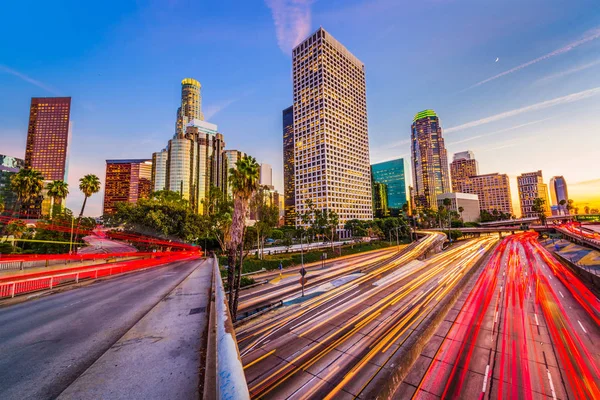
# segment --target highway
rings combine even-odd
[[[0,398],[4,400],[17,399],[54,399],[166,295],[193,271],[200,261],[196,260],[179,262],[101,281],[83,287],[9,306],[0,309]]]
[[[260,318],[253,324],[238,329],[237,337],[251,396],[255,398],[370,398],[378,389],[374,383],[390,372],[390,361],[423,320],[433,312],[440,300],[450,293],[467,273],[498,240],[496,236],[480,238],[454,247],[423,262],[414,260],[418,248],[382,263],[375,268],[364,273],[356,273],[338,286],[329,287],[321,293],[278,313]],[[435,236],[431,236],[426,240],[435,240]]]
[[[301,292],[300,275],[301,266],[285,269],[282,273],[270,272],[253,277],[257,281],[268,279],[269,283],[243,291],[240,296],[240,313],[266,306],[290,296]],[[325,263],[323,269],[320,263],[307,268],[305,289],[309,289],[333,280],[338,277],[350,274],[370,267],[374,264],[390,258],[398,253],[397,246],[365,254],[356,254],[342,260],[335,260]]]
[[[503,399],[600,399],[600,351],[598,347],[600,336],[600,302],[572,273],[559,263],[539,244],[535,233],[526,233],[505,238],[478,279],[453,323],[433,356],[420,358],[413,371],[425,371],[420,382],[407,382],[418,387],[413,392],[414,399],[456,398]],[[409,386],[405,386],[403,394],[396,394],[406,399]]]

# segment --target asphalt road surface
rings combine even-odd
[[[369,272],[356,274],[337,285],[324,287],[322,291],[285,311],[265,316],[253,324],[238,330],[237,337],[251,396],[255,398],[273,399],[288,398],[319,399],[372,398],[372,394],[378,390],[374,382],[390,373],[390,362],[417,326],[434,310],[440,299],[453,289],[460,279],[496,241],[496,237],[486,237],[457,246],[424,262],[414,261],[410,252],[388,260]]]
[[[168,265],[105,280],[86,286],[0,309],[0,399],[50,399],[56,397],[166,295],[190,274],[200,260],[176,262]]]
[[[421,381],[415,380],[412,370],[397,396],[405,398],[427,399],[445,398],[514,399],[600,399],[600,353],[598,346],[600,335],[600,302],[577,278],[553,258],[536,240],[535,234],[527,233],[506,238],[476,282],[454,323],[431,358],[422,355],[414,367],[413,371],[426,371]]]

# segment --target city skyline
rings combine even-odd
[[[3,140],[2,153],[23,159],[27,126],[27,106],[32,97],[73,96],[73,137],[70,149],[69,182],[73,188],[84,173],[104,174],[104,159],[145,158],[163,147],[173,130],[173,112],[179,94],[175,84],[187,75],[201,81],[203,94],[208,92],[213,100],[204,102],[205,114],[227,133],[229,148],[239,148],[272,165],[274,185],[282,193],[281,110],[291,104],[290,48],[322,24],[354,54],[359,54],[367,69],[367,81],[371,164],[409,156],[408,127],[412,115],[421,109],[432,108],[441,116],[448,154],[469,149],[477,152],[482,174],[497,172],[509,174],[514,208],[518,211],[516,175],[541,169],[546,177],[564,176],[569,185],[569,195],[579,204],[599,205],[600,178],[595,171],[573,161],[575,152],[581,160],[591,159],[598,144],[598,123],[593,116],[599,102],[598,51],[598,21],[586,12],[591,2],[579,1],[558,17],[549,8],[526,4],[517,17],[499,5],[471,6],[440,4],[395,6],[392,1],[296,3],[303,13],[291,13],[289,2],[243,5],[227,19],[221,6],[215,5],[203,16],[227,28],[218,39],[207,30],[178,44],[172,40],[179,32],[175,25],[184,5],[175,3],[162,14],[157,4],[134,6],[111,4],[94,14],[97,30],[83,29],[79,38],[72,33],[83,26],[65,24],[59,31],[61,40],[29,56],[21,50],[31,38],[32,32],[15,39],[0,62],[0,84],[7,95],[0,101],[0,136]],[[431,33],[410,41],[400,39],[416,22],[400,26],[391,21],[407,11],[417,16],[427,12],[437,24]],[[226,66],[232,59],[257,52],[268,61],[259,68],[236,68]],[[171,55],[188,46],[193,39],[203,56],[191,56],[186,65],[173,63]],[[404,53],[437,54],[436,63],[394,62]],[[368,38],[352,30],[349,25],[371,23],[385,13],[383,24],[376,24]],[[452,27],[448,12],[455,16],[479,16],[472,27]],[[30,17],[42,29],[47,23],[41,18],[53,12],[40,5]],[[91,197],[87,215],[99,215],[103,196]],[[502,29],[509,15],[523,22],[535,19],[536,25],[514,23],[510,34]],[[74,190],[66,201],[70,208],[77,209],[83,198]],[[204,61],[220,53],[225,58],[218,68]],[[173,28],[163,39],[147,29],[151,24],[158,32]],[[243,13],[255,16],[255,23],[241,23]],[[120,43],[122,34],[136,37],[135,43]],[[256,33],[252,41],[240,40],[248,30]],[[69,18],[85,17],[86,9],[72,12]],[[168,53],[159,60],[154,45]],[[272,17],[285,19],[277,30]],[[21,5],[11,4],[8,11],[20,12]],[[374,40],[385,46],[386,52],[377,51]],[[2,30],[17,29],[11,20]],[[223,50],[223,44],[234,48],[231,55]],[[479,34],[477,40],[468,40],[476,30]],[[526,38],[515,45],[515,37]],[[335,22],[343,16],[348,23]]]

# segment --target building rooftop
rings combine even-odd
[[[437,195],[437,199],[454,198],[458,199],[471,200],[479,200],[478,195],[474,194],[462,193],[453,192],[455,193],[445,193]]]
[[[437,115],[434,110],[428,109],[417,113],[414,118],[413,121],[414,122],[420,119],[426,118],[429,117],[437,117]]]
[[[200,82],[192,78],[186,78],[182,80],[181,84],[184,85],[192,85],[196,86],[201,87],[201,86]]]
[[[131,164],[148,162],[152,162],[152,160],[150,159],[122,159],[120,160],[106,160],[107,165],[108,164]]]

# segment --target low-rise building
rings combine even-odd
[[[480,215],[480,205],[478,196],[474,194],[462,193],[445,193],[443,194],[437,195],[437,207],[443,206],[446,208],[456,212],[461,216],[463,222],[473,222],[477,221]],[[444,206],[444,200],[449,198],[451,202],[450,206]],[[459,211],[462,206],[463,212]]]

